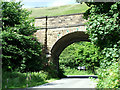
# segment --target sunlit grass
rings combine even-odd
[[[86,11],[89,7],[84,3],[82,4],[77,4],[67,5],[55,7],[51,7],[37,8],[28,8],[29,11],[32,11],[32,14],[29,16],[34,17],[48,16],[52,16],[63,15],[77,13],[82,13]]]
[[[78,70],[74,68],[72,68],[72,69],[68,67],[69,68],[63,69],[64,71],[64,75],[95,75],[91,72],[93,71],[87,70],[88,71],[82,70]]]

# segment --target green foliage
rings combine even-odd
[[[92,71],[88,70],[90,71],[81,70],[81,71],[77,69],[73,68],[72,69],[69,67],[65,67],[67,68],[63,68],[64,74],[65,75],[94,75]]]
[[[81,43],[76,43],[72,44],[65,49],[60,56],[60,61],[59,59],[60,65],[60,67],[64,69],[66,69],[68,67],[72,68],[76,68],[76,70],[78,66],[85,66],[87,70],[93,70],[94,72],[94,68],[99,67],[99,61],[101,57],[99,57],[99,51],[98,53],[99,48],[98,48],[89,42],[79,42]]]
[[[120,2],[116,2],[118,3],[111,3],[109,7],[108,8],[110,9],[106,11],[102,11],[100,10],[104,8],[99,5],[101,4],[95,4],[94,2],[94,7],[93,5],[89,11],[90,13],[89,18],[89,22],[86,24],[88,25],[87,28],[87,33],[89,34],[91,42],[100,47],[102,54],[106,55],[105,56],[104,60],[107,59],[107,61],[116,61],[119,55],[117,52],[118,52],[119,45],[118,43],[120,39],[120,18],[119,20],[120,16],[119,10],[120,8]],[[108,6],[108,3],[103,3],[102,6],[106,5]],[[96,9],[97,6],[100,9]],[[104,65],[105,67],[107,66],[105,65]]]
[[[21,24],[22,22],[20,21],[24,21],[27,17],[28,18],[29,13],[24,10],[21,9],[22,5],[21,6],[19,1],[18,3],[16,2],[17,3],[13,2],[2,2],[2,10],[3,8],[2,12],[3,18],[4,26],[14,26],[16,24]]]
[[[120,2],[119,2],[115,4],[113,3],[109,4],[111,3],[105,3],[104,2],[101,7],[100,4],[97,4],[97,3],[93,6],[91,7],[89,11],[90,13],[89,18],[89,22],[87,23],[88,27],[87,26],[88,33],[90,36],[91,41],[96,45],[101,47],[103,49],[105,47],[113,47],[120,39],[120,26],[119,28],[120,20],[120,11],[119,13],[120,7]],[[106,7],[110,9],[106,10],[108,9],[102,9],[104,8],[102,6],[105,6],[105,5],[110,7]],[[105,10],[106,11],[101,11],[101,10]],[[112,6],[110,5],[113,4]],[[97,6],[97,10],[96,8]],[[86,14],[88,14],[87,12]]]
[[[118,51],[119,49],[115,47],[111,48],[105,48],[103,49],[101,54],[105,57],[102,59],[101,60],[101,67],[103,68],[107,68],[108,67],[113,63],[118,62],[119,55],[120,55]]]
[[[108,16],[108,12],[110,9],[111,5],[112,5],[116,2],[98,2],[100,3],[92,2],[86,2],[87,6],[91,7],[84,13],[84,18],[86,18],[87,19],[93,15],[103,14],[107,14]]]
[[[48,79],[48,73],[46,72],[41,71],[39,72],[30,72],[26,73],[14,72],[3,72],[4,75],[1,77],[5,79],[2,79],[2,85],[3,83],[2,87],[3,89],[8,88],[26,88],[28,83],[28,87],[36,86],[39,85],[47,83],[46,79],[47,81]]]
[[[20,71],[20,70],[37,71],[41,70],[43,66],[43,59],[41,56],[42,49],[41,51],[42,46],[34,37],[30,36],[26,36],[15,33],[12,33],[4,31],[0,34],[2,34],[2,47],[3,53],[2,51],[3,57],[2,56],[3,60],[3,68],[7,70],[8,68],[8,70],[13,69],[11,70],[16,70],[16,69]]]
[[[2,16],[3,26],[3,30],[14,32],[25,35],[31,35],[35,32],[36,32],[37,29],[35,29],[34,24],[34,19],[33,19],[28,16],[32,13],[30,11],[26,11],[28,10],[22,8],[21,2],[2,2],[2,12],[3,18]]]
[[[113,2],[105,3],[101,2],[103,3],[87,3],[88,6],[90,6],[90,8],[84,15],[87,20],[89,17],[89,22],[87,24],[87,33],[89,34],[90,40],[91,40],[93,44],[98,45],[96,46],[100,47],[100,51],[103,58],[100,61],[100,68],[101,68],[98,73],[99,80],[98,85],[97,87],[102,88],[116,88],[118,87],[118,83],[116,83],[118,79],[118,77],[116,76],[110,75],[110,73],[115,73],[115,75],[118,75],[118,67],[116,63],[118,63],[118,59],[120,54],[119,51],[120,45],[119,41],[120,43],[120,2]],[[108,71],[108,69],[110,69],[113,68],[112,70]],[[115,66],[114,64],[115,62]],[[114,70],[115,69],[117,70]],[[109,78],[106,78],[107,77]]]
[[[98,88],[118,88],[119,86],[119,82],[120,82],[118,78],[119,78],[118,73],[118,63],[116,63],[118,62],[114,63],[111,65],[106,69],[98,69],[98,76],[99,80],[98,85],[97,83]]]
[[[118,22],[117,24],[118,20],[118,19],[114,17],[113,18],[108,16],[102,15],[95,15],[91,16],[91,17],[89,21],[91,22],[88,22],[88,27],[87,29],[89,34],[90,32],[90,38],[92,42],[98,46],[102,47],[100,48],[109,47],[113,47],[114,43],[118,42],[120,38],[119,33],[120,35],[120,28]],[[114,14],[117,15],[116,17],[118,17],[118,15],[119,14]]]
[[[28,71],[40,71],[46,64],[47,59],[46,59],[44,55],[42,55],[42,46],[33,35],[32,37],[32,35],[36,30],[34,26],[34,20],[29,18],[30,12],[22,8],[21,2],[2,2],[2,11],[3,17],[2,19],[4,24],[3,25],[3,30],[1,34],[2,38],[2,47],[3,69],[9,71],[19,71],[23,72]]]

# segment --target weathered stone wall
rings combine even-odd
[[[83,13],[78,13],[76,14],[63,15],[59,16],[51,16],[47,18],[47,22],[48,28],[55,27],[62,27],[69,26],[82,25],[87,21],[83,19]],[[46,26],[46,17],[36,17],[35,20],[35,26],[39,26],[43,28]]]
[[[84,26],[79,26],[79,27],[65,28],[49,29],[47,31],[47,45],[50,52],[53,46],[59,39],[68,34],[71,33],[79,31],[86,31],[86,27]],[[43,45],[45,41],[45,29],[41,29],[43,30],[38,30],[35,34],[39,42],[41,42]]]

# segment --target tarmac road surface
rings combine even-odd
[[[31,89],[38,88],[95,88],[97,83],[89,78],[87,77],[91,77],[96,78],[97,81],[97,76],[93,75],[89,76],[91,75],[81,75],[83,76],[79,75],[74,76],[70,75],[72,76],[67,76],[67,78],[63,78],[59,80],[58,80],[48,83],[38,86],[35,87],[31,87]]]

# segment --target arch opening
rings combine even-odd
[[[55,65],[57,72],[59,72],[59,57],[62,52],[65,48],[71,44],[76,43],[74,42],[86,41],[90,42],[89,38],[88,40],[89,36],[87,33],[86,35],[84,31],[78,31],[76,32],[70,33],[60,38],[54,45],[51,50],[51,58],[53,62],[54,66]]]
[[[95,73],[96,71],[96,66],[97,68],[99,63],[96,57],[97,55],[98,57],[97,48],[94,44],[90,43],[92,42],[79,41],[81,42],[76,42],[70,45],[63,50],[59,57],[59,72],[60,72],[59,74],[67,76],[68,75],[93,75],[97,73]],[[93,64],[94,62],[94,66]]]

